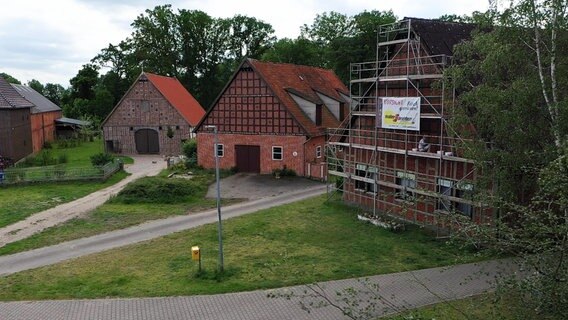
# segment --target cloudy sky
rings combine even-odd
[[[115,44],[129,36],[131,32],[130,23],[147,8],[153,8],[157,5],[171,3],[173,7],[204,11],[214,17],[232,17],[237,13],[258,18],[272,25],[278,38],[288,37],[293,39],[299,35],[300,25],[311,24],[316,14],[331,11],[352,15],[368,10],[392,10],[399,18],[406,17],[437,18],[443,14],[469,14],[474,11],[485,11],[489,5],[486,0],[324,0],[286,0],[282,1],[254,0],[174,0],[165,2],[148,0],[20,0],[16,1],[2,1],[2,8],[0,12],[0,72],[8,73],[24,83],[32,79],[36,79],[43,83],[59,83],[66,87],[80,68],[110,43]]]

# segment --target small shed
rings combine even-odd
[[[176,78],[161,76],[149,73],[143,72],[104,121],[102,126],[105,143],[105,147],[108,152],[127,154],[149,154],[176,155],[180,154],[182,143],[194,136],[192,130],[198,124],[205,112],[199,103],[183,86]]]

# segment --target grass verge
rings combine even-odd
[[[229,220],[224,225],[225,273],[217,274],[217,225],[213,224],[134,245],[0,278],[0,300],[16,300],[123,297],[167,296],[222,293],[287,286],[321,281],[419,269],[472,261],[482,259],[478,255],[433,239],[419,229],[412,228],[402,233],[393,233],[356,220],[357,210],[337,202],[325,202],[325,195]],[[198,244],[202,249],[204,272],[197,273],[197,264],[190,259],[190,247]]]
[[[82,197],[87,195],[93,192],[110,186],[125,178],[128,174],[122,171],[117,173],[107,180],[103,182],[95,181],[73,182],[45,183],[22,185],[17,185],[4,188],[0,188],[0,227],[4,227],[8,225],[24,219],[33,214]]]
[[[189,212],[197,212],[216,207],[216,200],[204,198],[208,187],[214,180],[214,174],[205,170],[195,171],[196,175],[192,180],[166,178],[168,171],[163,171],[158,177],[146,177],[131,183],[117,196],[106,203],[85,215],[68,221],[60,225],[49,228],[25,239],[8,244],[0,248],[0,255],[6,255],[56,244],[67,241],[90,236],[114,230],[130,227],[147,221],[185,214]],[[242,201],[239,199],[224,199],[222,204],[227,205]]]

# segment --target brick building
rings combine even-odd
[[[289,64],[262,62],[252,59],[245,59],[238,68],[211,108],[196,128],[198,145],[198,164],[206,168],[215,167],[214,148],[214,135],[209,126],[217,126],[219,134],[218,151],[221,169],[236,167],[238,171],[267,174],[276,169],[288,168],[293,170],[299,175],[325,179],[325,152],[326,128],[338,126],[348,112],[347,107],[348,92],[346,87],[332,71],[319,68]]]
[[[11,161],[15,162],[25,157],[33,152],[32,146],[31,125],[30,119],[31,111],[34,105],[25,99],[4,79],[0,75],[0,158],[7,158]]]
[[[193,137],[192,130],[205,113],[201,106],[176,78],[161,76],[149,73],[142,73],[104,121],[102,125],[105,144],[105,149],[109,152],[128,154],[146,154],[179,155],[184,141]]]
[[[453,218],[459,216],[481,222],[491,219],[491,212],[474,200],[476,173],[473,161],[465,157],[459,128],[453,128],[449,120],[451,116],[453,92],[444,82],[443,71],[450,63],[454,45],[470,37],[473,25],[412,18],[392,24],[383,26],[379,29],[377,49],[379,60],[369,63],[355,63],[351,65],[350,91],[353,110],[343,125],[329,139],[330,150],[343,149],[341,154],[332,152],[329,162],[328,173],[342,180],[343,200],[364,208],[372,215],[385,216],[431,227],[444,232],[451,229]]]
[[[18,93],[35,106],[31,108],[31,118],[32,148],[34,153],[39,152],[42,148],[45,142],[54,142],[56,135],[56,120],[62,118],[62,112],[61,108],[30,87],[16,84],[11,84]]]

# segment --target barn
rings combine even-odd
[[[31,108],[35,106],[25,99],[4,79],[0,75],[0,158],[7,158],[11,161],[15,162],[25,157],[33,152],[30,117]]]
[[[42,148],[45,142],[54,142],[56,135],[56,120],[62,118],[62,112],[61,108],[30,87],[16,84],[12,84],[12,86],[23,97],[34,105],[31,109],[31,121],[32,143],[32,148],[34,153],[39,152]]]
[[[193,137],[192,130],[199,122],[205,112],[198,102],[183,86],[176,78],[162,76],[143,72],[137,79],[102,124],[106,152],[126,154],[149,154],[176,155],[180,154],[183,142]]]
[[[245,58],[196,129],[198,146],[198,164],[206,168],[213,168],[215,164],[215,151],[219,156],[221,168],[235,168],[240,172],[249,172],[267,174],[276,169],[293,169],[298,175],[324,179],[325,175],[325,153],[324,148],[327,128],[338,126],[346,113],[348,92],[346,87],[332,71],[314,67],[278,63],[264,62]],[[217,128],[219,142],[215,150],[215,135],[211,128]]]

